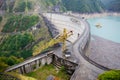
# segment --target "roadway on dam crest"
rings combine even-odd
[[[77,62],[79,65],[76,70],[74,74],[72,75],[71,80],[96,80],[96,79],[98,75],[99,74],[103,72],[104,70],[101,69],[90,63],[85,59],[84,59],[82,55],[81,57],[81,53],[79,49],[80,45],[84,45],[84,41],[88,40],[84,38],[87,36],[83,36],[84,34],[87,35],[89,31],[89,29],[87,23],[85,23],[85,21],[74,17],[62,15],[58,14],[48,13],[43,15],[48,18],[51,22],[51,23],[55,25],[55,28],[59,30],[60,34],[62,32],[63,28],[66,28],[68,30],[73,30],[73,34],[68,40],[72,42],[72,54],[76,59],[79,62]],[[78,33],[80,34],[78,38]],[[60,54],[61,53],[57,54],[60,55]]]

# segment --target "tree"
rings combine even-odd
[[[101,73],[98,77],[98,80],[120,80],[120,70],[110,70],[112,71],[107,71],[102,74]]]

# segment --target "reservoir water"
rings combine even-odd
[[[93,18],[88,19],[88,21],[91,27],[91,34],[94,35],[101,37],[105,39],[110,40],[114,42],[120,43],[120,16],[105,16],[107,17]],[[97,23],[98,24],[103,27],[100,28],[96,27]]]

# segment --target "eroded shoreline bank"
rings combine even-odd
[[[109,12],[103,12],[105,13],[93,13],[91,14],[87,13],[83,14],[77,13],[70,13],[70,15],[72,15],[76,17],[81,17],[86,19],[91,18],[101,17],[108,16],[120,16],[120,13],[114,12],[109,13],[111,12],[107,13]]]

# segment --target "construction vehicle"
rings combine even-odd
[[[61,43],[62,43],[62,52],[65,53],[67,49],[66,46],[66,42],[67,38],[71,36],[72,34],[73,36],[73,31],[67,31],[65,27],[63,30],[63,33],[58,35],[54,38],[52,39],[47,43],[38,47],[39,48],[36,48],[33,54],[33,55],[37,55],[38,54],[43,50],[56,44]]]

